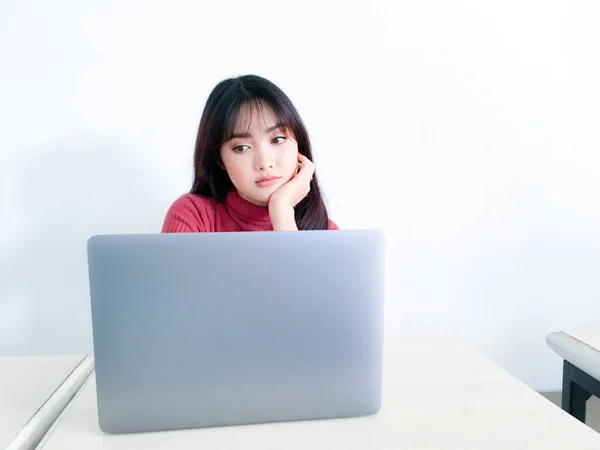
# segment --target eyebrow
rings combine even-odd
[[[270,133],[275,130],[285,128],[283,123],[282,122],[278,122],[278,123],[272,126],[267,128],[265,131],[266,134]],[[233,133],[231,139],[245,138],[249,138],[252,137],[252,133],[248,132],[243,132],[245,133]]]

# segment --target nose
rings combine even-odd
[[[275,165],[275,153],[273,149],[266,148],[262,146],[257,149],[255,162],[256,170],[265,171],[272,169]]]

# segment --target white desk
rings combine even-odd
[[[548,335],[546,339],[548,346],[567,361],[599,380],[600,380],[600,333],[553,332]]]
[[[82,390],[61,416],[40,447],[44,450],[95,449],[111,450],[158,449],[274,449],[278,450],[311,449],[459,449],[463,450],[526,449],[600,449],[600,435],[571,416],[491,363],[459,345],[444,341],[403,341],[386,346],[386,354],[383,409],[378,415],[354,419],[316,421],[120,435],[105,435],[98,429],[94,377]]]
[[[586,404],[589,398],[593,395],[600,397],[600,332],[579,333],[553,332],[548,335],[546,339],[548,346],[564,359],[563,366],[562,408],[582,422],[586,421]]]
[[[39,409],[51,396],[76,367],[84,360],[84,356],[62,355],[60,356],[28,356],[0,357],[0,448],[4,448],[30,420]]]
[[[584,342],[590,346],[600,351],[600,332],[582,332],[576,333],[570,332],[572,333],[568,333],[579,340]]]

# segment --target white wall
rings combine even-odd
[[[305,119],[315,144],[316,161],[329,198],[333,217],[343,228],[379,227],[388,232],[390,259],[387,333],[391,335],[459,337],[537,390],[560,389],[560,360],[544,346],[545,334],[556,329],[597,329],[600,312],[600,135],[597,130],[600,117],[599,9],[596,2],[518,1],[487,2],[403,1],[281,3],[276,1],[148,2],[112,1],[0,2],[0,354],[90,351],[91,345],[85,243],[90,234],[112,232],[157,232],[170,202],[190,188],[193,141],[204,100],[215,83],[228,76],[254,72],[269,77],[287,91]]]

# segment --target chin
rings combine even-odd
[[[245,193],[242,197],[251,203],[260,206],[267,206],[272,195],[274,191],[267,193],[263,192],[259,194],[255,192],[251,193]]]
[[[252,189],[248,189],[245,193],[245,198],[255,204],[262,204],[262,206],[267,206],[272,196],[284,183],[279,183],[272,186],[262,188],[258,188],[254,187]]]

